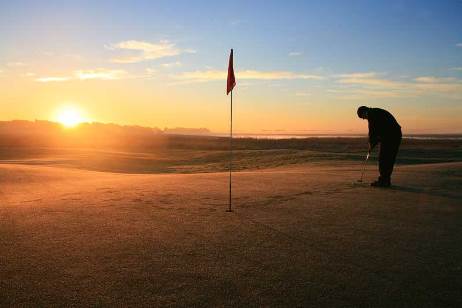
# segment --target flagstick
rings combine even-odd
[[[230,119],[230,141],[229,146],[230,152],[229,171],[229,207],[227,211],[228,212],[232,212],[232,145],[233,127],[232,123],[233,117],[233,113],[232,104],[233,92],[231,89],[231,100]]]

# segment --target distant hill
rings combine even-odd
[[[39,120],[32,121],[20,120],[14,120],[12,121],[0,121],[0,146],[5,147],[80,147],[103,148],[150,148],[170,144],[172,139],[167,137],[173,135],[197,135],[202,136],[211,134],[209,130],[205,128],[166,128],[162,130],[156,127],[147,127],[128,125],[121,125],[110,123],[82,123],[73,128],[66,128],[62,125],[55,122]]]

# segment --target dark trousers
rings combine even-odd
[[[401,141],[402,138],[401,133],[394,136],[392,136],[382,140],[380,144],[379,159],[379,170],[380,174],[379,181],[389,183],[391,179],[391,176]]]

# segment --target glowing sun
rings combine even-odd
[[[81,123],[85,121],[84,116],[83,116],[81,111],[77,108],[72,106],[65,106],[67,107],[63,107],[57,111],[56,116],[56,120],[60,123],[66,127],[74,127]]]

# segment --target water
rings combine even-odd
[[[315,138],[367,138],[367,135],[359,134],[256,134],[237,133],[233,134],[233,138],[244,138],[267,139],[292,139]],[[462,134],[410,134],[402,136],[404,139],[427,140],[462,140]],[[224,137],[228,137],[228,134],[211,134],[214,136]]]

